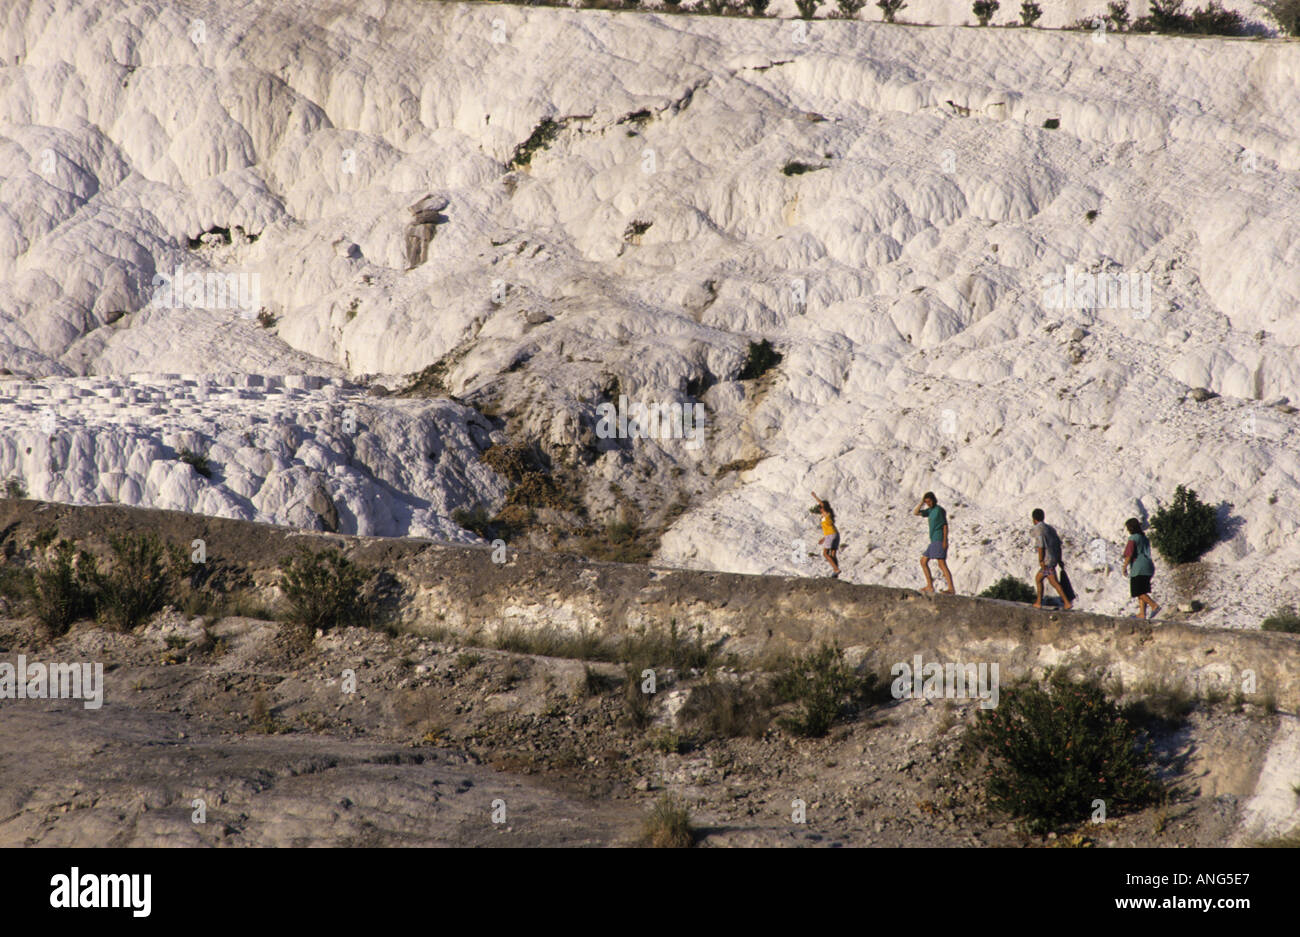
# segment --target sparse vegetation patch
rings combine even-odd
[[[1090,817],[1095,799],[1104,800],[1109,817],[1158,801],[1165,791],[1154,770],[1150,746],[1141,744],[1138,731],[1095,681],[1072,682],[1060,671],[1054,671],[1043,684],[1023,683],[1003,690],[998,708],[978,711],[976,723],[967,731],[967,742],[986,757],[985,791],[991,806],[1025,822],[1032,831],[1045,832],[1073,825]]]
[[[980,597],[997,599],[1025,603],[1033,603],[1036,598],[1036,592],[1031,586],[1014,576],[1007,575],[980,593]]]
[[[1150,523],[1150,538],[1152,543],[1166,559],[1174,563],[1187,563],[1197,559],[1214,545],[1218,538],[1215,508],[1200,501],[1195,491],[1180,485],[1176,489],[1172,503],[1161,507],[1152,517]]]

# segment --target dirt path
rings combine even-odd
[[[624,805],[574,799],[470,761],[462,754],[440,750],[420,750],[317,735],[235,735],[198,730],[187,716],[118,706],[98,713],[63,703],[7,706],[0,733],[0,846],[590,846],[618,845],[636,834],[640,813]],[[206,802],[205,823],[195,823],[195,798]]]

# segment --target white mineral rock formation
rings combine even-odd
[[[1013,29],[933,28],[382,0],[256,0],[250,3],[10,0],[0,34],[0,362],[16,379],[0,395],[0,472],[20,477],[32,496],[74,501],[111,500],[316,526],[328,497],[345,532],[467,536],[448,517],[454,507],[501,500],[505,483],[476,460],[489,426],[457,403],[358,399],[358,435],[336,429],[337,408],[357,397],[342,384],[289,394],[288,375],[398,377],[443,361],[450,394],[497,393],[511,431],[562,444],[580,436],[610,379],[633,400],[707,404],[709,437],[698,453],[666,438],[599,456],[590,472],[639,496],[655,485],[695,496],[662,543],[661,562],[742,571],[822,575],[806,493],[814,488],[838,509],[847,580],[916,586],[925,530],[908,512],[926,488],[949,506],[957,589],[976,592],[1006,572],[1030,573],[1029,510],[1041,506],[1061,531],[1084,606],[1117,612],[1128,600],[1117,566],[1124,518],[1150,512],[1181,483],[1223,508],[1224,539],[1187,592],[1210,604],[1200,621],[1249,627],[1296,592],[1300,422],[1281,397],[1300,403],[1300,43]],[[133,373],[286,376],[286,386],[216,384],[203,404],[192,382],[130,379]],[[767,337],[784,357],[764,381],[737,381],[748,343]],[[900,18],[940,23],[972,20],[966,4],[916,0]],[[174,460],[178,447],[207,448],[212,480]],[[1046,26],[1101,11],[1097,4],[1047,5]],[[1174,597],[1169,568],[1160,567],[1155,594]]]

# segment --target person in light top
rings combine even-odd
[[[841,571],[838,565],[837,556],[840,540],[840,536],[834,521],[834,513],[831,505],[812,492],[813,496],[817,503],[811,510],[820,512],[822,537],[819,544],[823,547],[823,555],[831,566],[833,571],[830,577],[837,578]]]

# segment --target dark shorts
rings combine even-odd
[[[946,550],[941,541],[931,541],[922,555],[926,558],[940,560],[946,560]]]
[[[1151,575],[1135,575],[1130,577],[1130,593],[1131,597],[1136,597],[1150,594]]]
[[[822,537],[820,543],[823,548],[830,551],[838,549],[840,541],[840,535],[838,533],[827,535]]]

